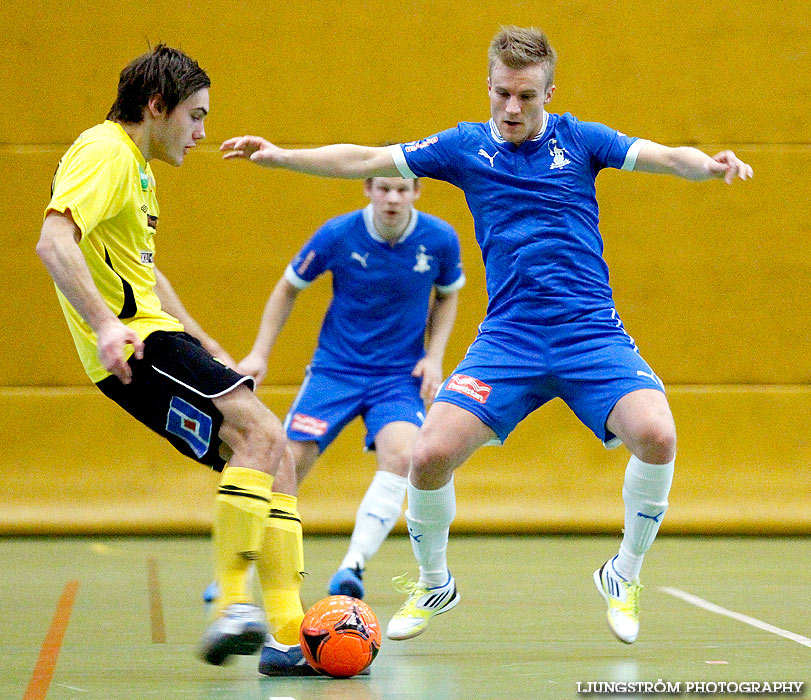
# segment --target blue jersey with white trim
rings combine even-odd
[[[545,124],[538,136],[517,146],[502,139],[494,122],[464,123],[423,140],[389,147],[403,177],[425,176],[450,182],[463,190],[475,223],[476,237],[483,254],[489,303],[482,330],[501,325],[559,323],[591,311],[613,306],[607,266],[603,259],[603,243],[599,232],[595,180],[600,170],[606,167],[632,169],[639,146],[632,146],[637,140],[598,123],[580,122],[570,114],[544,114]]]
[[[285,271],[286,280],[301,290],[326,271],[332,272],[333,298],[324,319],[312,363],[312,367],[381,374],[410,372],[423,355],[427,317],[432,287],[441,293],[450,293],[462,287],[465,280],[461,264],[459,241],[453,228],[441,219],[412,209],[411,220],[403,235],[393,246],[375,232],[370,205],[364,209],[333,218],[316,231]]]

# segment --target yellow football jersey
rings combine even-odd
[[[137,147],[119,123],[106,121],[83,132],[61,159],[54,177],[51,199],[45,211],[69,212],[81,232],[80,247],[94,282],[105,302],[122,321],[142,338],[157,330],[183,331],[183,324],[162,309],[154,288],[156,281],[154,270],[155,237],[159,214],[153,172]],[[110,375],[99,362],[95,334],[57,287],[57,294],[85,370],[94,384]],[[127,345],[127,353],[132,354],[132,347]]]

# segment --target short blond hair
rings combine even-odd
[[[554,81],[554,75],[557,55],[544,32],[533,27],[525,28],[510,25],[501,27],[491,42],[488,53],[489,61],[489,73],[497,59],[507,67],[513,69],[519,69],[534,65],[544,65],[547,77],[547,87],[551,86]]]

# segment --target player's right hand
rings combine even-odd
[[[267,374],[268,369],[266,360],[255,353],[251,353],[238,363],[236,368],[239,373],[244,375],[253,377],[257,386],[261,384]]]
[[[742,161],[730,150],[726,150],[713,155],[709,165],[710,172],[716,177],[723,178],[726,184],[732,184],[737,177],[744,181],[753,178],[753,168],[748,164]]]
[[[261,137],[248,135],[241,137],[233,137],[223,142],[219,149],[224,152],[223,159],[245,159],[265,167],[275,167],[280,164],[281,155],[283,150]]]
[[[133,345],[134,350],[133,354],[136,359],[143,359],[144,344],[138,334],[116,319],[102,325],[96,330],[97,338],[98,355],[103,367],[108,371],[117,376],[122,383],[129,384],[132,380],[132,370],[124,355],[124,347],[129,344]]]

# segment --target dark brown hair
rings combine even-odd
[[[167,46],[162,43],[157,45],[147,53],[135,59],[122,70],[119,80],[117,97],[108,114],[106,119],[127,123],[140,123],[143,119],[143,111],[152,97],[160,96],[168,113],[172,112],[180,103],[201,89],[210,87],[211,81],[207,74],[195,61],[182,51]]]

